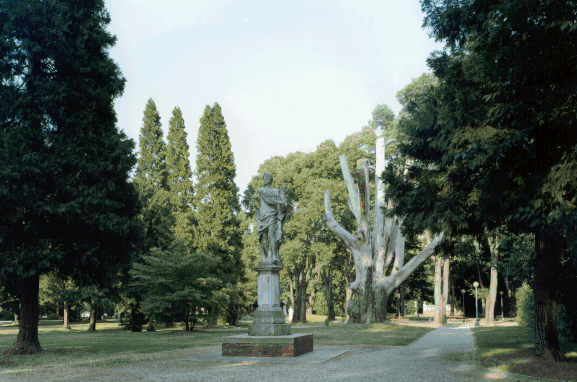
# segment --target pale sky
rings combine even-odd
[[[115,103],[119,127],[138,144],[144,109],[148,98],[154,99],[160,114],[165,140],[173,108],[179,106],[184,117],[191,157],[191,167],[194,172],[198,127],[205,105],[220,103],[227,126],[237,169],[236,183],[242,193],[260,165],[270,157],[298,151],[311,152],[325,139],[333,139],[337,145],[367,124],[376,105],[385,103],[397,114],[401,109],[394,95],[414,78],[427,71],[426,60],[432,51],[442,49],[442,45],[433,41],[422,28],[423,17],[418,0],[353,1],[337,0],[330,1],[270,0],[265,1],[201,0],[104,0],[112,20],[108,30],[119,39],[110,54],[127,80],[125,92]]]

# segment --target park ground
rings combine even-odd
[[[72,331],[63,332],[61,321],[40,320],[39,337],[44,351],[37,355],[19,356],[7,356],[6,352],[15,340],[18,330],[18,326],[8,324],[0,326],[0,380],[24,380],[33,375],[49,375],[52,370],[57,370],[59,376],[81,375],[89,370],[92,375],[98,374],[98,370],[155,361],[176,362],[192,355],[211,353],[219,350],[223,336],[240,334],[247,331],[248,320],[242,321],[240,328],[220,324],[214,329],[199,328],[189,333],[179,328],[160,328],[154,332],[131,333],[123,331],[116,320],[98,321],[96,333],[87,333],[88,322],[71,323]],[[480,327],[472,328],[475,345],[474,352],[448,354],[442,357],[442,362],[453,363],[471,362],[486,379],[501,379],[505,376],[500,372],[513,373],[507,376],[518,376],[518,380],[539,380],[543,378],[556,381],[577,381],[577,345],[561,341],[562,348],[570,362],[564,363],[542,360],[531,356],[533,339],[529,329],[519,326],[512,320],[507,319],[489,327],[482,319]],[[339,321],[332,322],[328,327],[324,325],[326,316],[308,316],[308,323],[291,327],[294,333],[313,333],[315,347],[374,348],[408,346],[436,327],[428,318],[411,317],[405,322],[388,322],[384,324],[360,324],[346,325]],[[468,320],[466,324],[449,322],[450,326],[473,326],[475,320]],[[212,363],[199,363],[194,367],[203,368],[210,367]]]

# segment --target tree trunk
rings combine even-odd
[[[480,286],[480,288],[484,288],[484,286],[481,275],[480,268],[480,261],[478,257],[477,256],[476,267],[477,267],[478,279]],[[480,240],[483,240],[482,236]]]
[[[451,301],[450,299],[451,306],[451,310],[450,314],[453,318],[455,315],[455,299],[454,282],[454,278],[452,272],[450,275],[451,294]]]
[[[487,306],[486,317],[488,325],[494,325],[495,307],[497,298],[498,276],[497,270],[498,262],[498,249],[496,240],[497,240],[496,236],[492,233],[487,235],[485,247],[490,251],[491,264],[490,279],[489,294],[487,300]]]
[[[147,332],[152,332],[156,331],[154,324],[154,322],[153,321],[149,319],[147,327]]]
[[[509,317],[516,317],[516,305],[515,294],[513,290],[511,289],[509,279],[507,274],[504,275],[505,286],[507,290],[508,301],[509,309]]]
[[[397,290],[395,297],[396,297],[396,310],[395,317],[398,318],[401,316],[401,306],[400,301],[401,299],[400,290]]]
[[[211,306],[209,306],[207,310],[207,329],[211,329],[215,327],[216,325],[216,323],[213,316],[214,314],[214,308]]]
[[[449,258],[444,258],[443,282],[442,301],[443,306],[442,307],[442,321],[444,325],[447,320],[446,310],[449,293],[449,284],[450,266],[450,262]]]
[[[96,308],[94,302],[92,302],[91,305],[90,315],[88,332],[92,332],[91,333],[96,331]]]
[[[534,267],[535,271],[534,296],[534,311],[535,315],[534,336],[535,340],[533,350],[534,355],[548,360],[565,361],[566,359],[561,351],[558,337],[557,316],[556,296],[557,284],[557,265],[561,248],[558,244],[560,241],[552,230],[545,229],[537,229],[535,235],[535,260]]]
[[[346,307],[348,307],[352,298],[352,289],[349,287],[347,287],[345,291],[345,317],[345,322],[349,322],[350,317],[351,318]],[[348,285],[352,284],[350,283],[350,281]]]
[[[300,291],[300,293],[299,294],[302,300],[301,301],[301,323],[306,323],[307,307],[306,289],[307,289],[306,275],[304,273],[304,269],[303,272],[301,280]]]
[[[332,286],[332,273],[330,267],[328,270],[328,274],[323,267],[321,275],[321,280],[323,284],[323,289],[324,291],[328,309],[328,320],[331,321],[335,320],[336,318],[334,310],[334,306]]]
[[[300,267],[295,267],[294,286],[295,284],[295,298],[293,306],[293,309],[292,324],[295,324],[300,321],[301,311],[301,303],[302,299],[300,295],[299,281],[300,277]]]
[[[20,354],[36,354],[42,351],[39,341],[38,336],[39,308],[39,275],[35,275],[28,278],[22,279],[20,286],[20,304],[19,331],[16,340],[9,351],[11,355]]]
[[[307,303],[306,313],[307,315],[311,315],[313,314],[312,310],[314,305],[315,300],[316,292],[313,290],[308,299],[308,305]]]
[[[442,292],[442,276],[443,260],[441,256],[437,256],[436,261],[435,267],[434,284],[434,295],[435,305],[434,324],[441,324],[443,315]]]
[[[404,285],[401,286],[400,295],[400,314],[404,319],[405,313],[405,290]]]
[[[292,308],[293,306],[293,315],[294,317],[295,299],[294,292],[293,281],[289,279],[290,294],[291,306]]]
[[[339,160],[349,196],[348,205],[357,222],[357,230],[353,235],[339,225],[332,213],[329,190],[325,191],[324,198],[325,213],[324,220],[330,230],[342,239],[347,248],[351,251],[354,264],[355,280],[349,285],[352,293],[347,305],[347,315],[356,323],[386,322],[386,318],[388,297],[425,261],[433,254],[435,248],[443,237],[442,233],[429,245],[406,264],[404,263],[405,241],[401,231],[402,220],[396,217],[385,219],[383,210],[387,208],[385,200],[385,183],[379,178],[385,167],[384,154],[386,145],[396,141],[392,139],[385,143],[383,138],[378,138],[376,144],[377,159],[375,175],[375,196],[374,223],[371,228],[370,217],[369,165],[367,159],[358,159],[356,172],[358,188],[351,175],[346,155],[340,154]],[[390,275],[385,275],[392,263],[393,269]]]
[[[63,331],[67,331],[72,329],[71,328],[69,322],[70,312],[70,308],[67,302],[64,302],[63,317]]]

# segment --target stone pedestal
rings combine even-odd
[[[285,357],[295,357],[313,351],[313,334],[291,334],[291,325],[286,323],[285,315],[280,305],[280,280],[279,273],[282,268],[277,262],[261,261],[256,268],[258,272],[258,302],[259,306],[253,317],[253,322],[248,327],[248,334],[236,336],[223,337],[222,356]]]
[[[253,323],[248,325],[248,334],[251,336],[270,336],[287,335],[291,334],[290,325],[286,323],[286,319],[283,311],[280,307],[280,278],[279,273],[282,267],[275,262],[266,262],[262,261],[258,263],[256,270],[259,272],[258,279],[258,303],[259,307],[255,312],[253,319]]]
[[[296,334],[280,336],[250,336],[246,334],[235,336],[223,337],[222,352],[222,356],[241,356],[264,357],[296,357],[313,351],[313,333],[302,333]]]

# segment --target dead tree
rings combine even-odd
[[[353,235],[340,226],[333,216],[330,201],[330,190],[326,191],[324,196],[325,212],[325,220],[330,230],[342,239],[353,255],[356,279],[350,286],[353,295],[347,306],[347,312],[354,323],[370,323],[386,321],[386,317],[388,297],[404,282],[413,271],[433,254],[435,248],[442,240],[443,234],[438,235],[429,245],[409,262],[404,265],[404,246],[405,242],[400,229],[402,222],[398,217],[384,219],[385,197],[385,186],[380,177],[385,167],[385,146],[396,141],[392,140],[386,142],[381,137],[377,141],[377,158],[375,179],[376,195],[373,226],[371,231],[370,215],[369,171],[366,158],[358,161],[356,173],[358,188],[351,176],[347,159],[345,154],[338,156],[348,192],[348,206],[356,218],[358,230]],[[390,276],[385,274],[392,262],[393,268]]]

